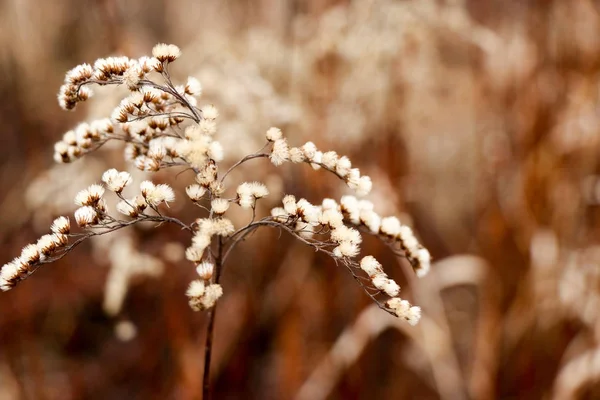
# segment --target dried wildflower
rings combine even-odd
[[[417,324],[421,316],[421,311],[420,307],[411,306],[409,302],[396,297],[388,300],[386,304],[388,308],[392,309],[398,317],[406,319],[409,324],[413,325]]]
[[[290,154],[288,145],[286,139],[279,139],[274,141],[270,158],[271,162],[276,166],[278,166],[289,160]]]
[[[222,287],[217,284],[212,284],[208,286],[204,287],[203,293],[200,295],[194,295],[198,292],[200,292],[199,288],[199,284],[195,284],[198,288],[190,286],[188,290],[187,294],[189,298],[189,303],[192,309],[196,311],[200,311],[205,310],[211,308],[215,305],[217,300],[222,296],[223,292]]]
[[[223,218],[219,218],[214,220],[214,226],[213,224],[214,233],[220,236],[228,236],[233,233],[235,232],[235,228],[233,224],[229,219]]]
[[[40,255],[40,250],[37,245],[31,244],[29,244],[24,247],[23,248],[20,256],[20,260],[30,265],[36,263],[40,260],[41,254]]]
[[[127,87],[131,90],[136,90],[140,88],[140,81],[145,77],[145,73],[141,66],[137,63],[133,63],[125,72],[123,75],[123,80]]]
[[[213,160],[217,162],[219,162],[223,160],[224,156],[224,151],[222,146],[219,142],[215,141],[214,141],[212,142],[211,142],[207,151],[208,156]]]
[[[103,195],[105,190],[102,186],[97,184],[94,184],[83,190],[78,193],[75,198],[75,204],[81,206],[91,206],[97,204]]]
[[[178,46],[170,44],[161,43],[154,46],[152,50],[152,55],[158,60],[162,62],[172,62],[181,56],[181,52]]]
[[[87,206],[83,206],[76,210],[74,214],[75,219],[77,223],[80,227],[84,227],[98,223],[98,216],[97,212],[93,207]]]
[[[47,256],[51,254],[59,247],[58,242],[57,244],[58,239],[54,237],[54,234],[48,234],[41,236],[36,245],[39,252],[45,256]]]
[[[217,109],[214,105],[207,105],[203,107],[202,108],[202,117],[207,120],[214,120],[219,117],[219,113]]]
[[[185,295],[191,298],[198,298],[204,295],[205,290],[205,286],[204,281],[200,280],[195,280],[190,283]]]
[[[141,191],[144,198],[147,204],[155,207],[164,202],[166,203],[174,201],[175,197],[173,189],[169,185],[163,184],[155,185],[149,181],[143,181],[140,186]]]
[[[188,77],[184,90],[187,95],[199,97],[202,93],[202,87],[200,83],[196,78],[192,77]]]
[[[210,238],[208,238],[208,243],[203,248],[191,246],[193,247],[188,247],[185,252],[186,259],[195,263],[199,263],[202,259],[204,251],[204,250],[210,243]]]
[[[152,49],[153,57],[143,57],[137,60],[126,57],[110,57],[96,60],[95,64],[82,64],[68,72],[58,94],[60,107],[71,110],[94,94],[90,88],[93,84],[126,86],[131,92],[116,107],[109,118],[81,124],[70,130],[54,146],[54,159],[61,163],[71,162],[113,140],[126,143],[124,154],[126,161],[143,171],[158,171],[165,168],[182,166],[194,170],[196,183],[186,187],[186,194],[193,202],[200,202],[207,192],[210,203],[210,215],[189,225],[173,217],[164,216],[155,207],[175,200],[174,190],[169,186],[145,181],[140,184],[141,193],[126,201],[122,195],[123,189],[133,181],[130,173],[109,169],[102,176],[103,185],[94,184],[77,194],[75,201],[80,207],[75,212],[75,221],[80,227],[94,227],[82,234],[84,238],[117,230],[139,222],[174,223],[193,234],[190,247],[185,250],[185,257],[194,264],[201,279],[193,281],[187,291],[190,306],[196,311],[212,308],[224,292],[218,282],[209,285],[208,281],[220,276],[215,266],[221,265],[224,255],[248,234],[260,226],[283,228],[316,249],[336,258],[352,270],[362,269],[369,279],[363,277],[358,281],[382,308],[414,324],[420,318],[420,309],[397,297],[400,289],[396,282],[389,278],[378,261],[369,255],[356,262],[362,239],[360,231],[372,233],[403,252],[419,276],[428,272],[431,261],[430,253],[419,244],[411,229],[403,225],[394,217],[383,218],[376,213],[372,203],[346,195],[338,202],[325,198],[320,206],[287,194],[283,199],[282,206],[271,209],[271,216],[257,220],[256,201],[270,194],[267,187],[260,182],[246,182],[236,187],[236,199],[225,200],[225,177],[218,179],[218,163],[224,159],[223,146],[216,140],[218,111],[213,105],[205,105],[200,111],[196,106],[202,87],[196,78],[189,77],[183,86],[173,83],[167,65],[181,55],[180,49],[175,45],[159,44]],[[368,194],[374,182],[351,165],[350,159],[335,152],[319,150],[314,143],[308,142],[300,147],[290,147],[279,128],[272,127],[264,133],[271,152],[251,155],[242,159],[233,168],[251,159],[268,156],[271,163],[278,166],[287,161],[309,164],[314,170],[323,169],[336,175],[360,195]],[[21,256],[6,264],[0,272],[0,289],[7,290],[32,273],[39,264],[49,262],[78,245],[79,239],[67,247],[70,231],[69,218],[59,217],[51,225],[52,233],[41,237],[36,244],[24,246]],[[233,222],[223,216],[234,201],[244,208],[252,208],[252,222],[236,231]],[[117,212],[129,216],[132,220],[125,221],[110,215],[103,197],[106,188],[118,195]],[[213,236],[227,237],[234,234],[235,240],[219,238],[212,243]],[[143,213],[149,205],[155,212],[148,214]],[[376,298],[372,294],[373,287],[380,289]],[[379,300],[386,294],[387,300]]]
[[[211,204],[211,208],[213,212],[217,215],[221,215],[225,213],[229,207],[229,201],[225,199],[219,198],[217,198],[212,200]]]
[[[274,142],[282,138],[282,133],[280,129],[275,127],[272,127],[266,131],[266,139],[271,142]]]
[[[280,207],[276,207],[271,210],[271,216],[275,218],[276,221],[284,223],[288,220],[289,216],[289,215],[284,209]]]
[[[295,196],[291,195],[285,195],[282,201],[285,212],[289,214],[296,215],[298,211],[298,209],[296,201]]]
[[[360,265],[361,269],[370,277],[372,278],[378,275],[383,273],[382,267],[380,263],[372,256],[366,256],[360,260]]]
[[[289,149],[289,158],[291,162],[296,163],[301,163],[305,161],[306,159],[304,155],[304,153],[300,148],[294,147]]]
[[[199,231],[192,239],[192,247],[198,250],[204,251],[203,250],[210,246],[211,242],[211,238],[212,232],[208,233],[204,231]],[[200,259],[196,260],[193,261],[198,262],[201,260],[201,253],[200,255]]]
[[[108,189],[116,193],[121,193],[126,186],[132,182],[132,178],[130,174],[126,172],[120,172],[115,169],[108,169],[102,176],[102,180],[106,185]]]
[[[197,184],[193,184],[186,187],[186,193],[191,200],[195,202],[200,201],[206,192],[205,188]]]
[[[335,171],[342,177],[346,177],[349,173],[351,169],[352,165],[350,161],[346,156],[341,156],[338,160],[336,164]]]
[[[207,262],[202,262],[197,266],[196,270],[198,274],[203,280],[208,281],[213,275],[215,267],[213,263],[209,262],[205,261]]]
[[[382,233],[388,236],[393,237],[397,236],[400,232],[401,224],[397,217],[386,217],[381,220],[381,227],[380,229]]]
[[[339,258],[346,257],[354,257],[359,254],[360,250],[358,244],[348,241],[344,241],[339,243],[339,244],[333,251],[334,256]]]
[[[56,218],[53,222],[50,228],[53,233],[60,234],[69,234],[70,232],[70,221],[68,217],[61,216],[61,217]]]
[[[336,228],[343,225],[343,214],[336,209],[328,209],[321,212],[320,216],[319,221],[322,225],[326,225],[332,228]]]

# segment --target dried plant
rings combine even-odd
[[[130,173],[112,168],[105,171],[101,178],[103,184],[95,183],[76,194],[74,219],[79,229],[72,229],[70,217],[56,217],[50,228],[50,233],[42,236],[35,244],[25,245],[20,256],[3,266],[0,272],[0,288],[6,292],[44,265],[60,259],[86,240],[141,223],[173,224],[190,233],[191,243],[184,255],[195,267],[199,278],[191,282],[186,293],[191,308],[196,311],[209,310],[209,319],[205,350],[204,395],[208,393],[210,364],[216,303],[223,294],[220,279],[228,257],[236,246],[259,228],[270,227],[287,233],[318,252],[324,253],[346,268],[378,307],[415,325],[421,316],[420,308],[399,297],[400,286],[385,273],[381,265],[373,256],[367,255],[358,260],[363,234],[373,235],[390,247],[397,256],[406,258],[418,276],[424,276],[429,270],[430,254],[418,241],[410,228],[394,217],[381,217],[371,202],[347,195],[338,201],[327,198],[317,205],[289,194],[284,196],[279,207],[273,208],[268,216],[257,216],[256,204],[270,193],[262,182],[243,182],[232,191],[228,179],[230,173],[251,160],[268,159],[275,167],[288,163],[307,164],[315,170],[322,169],[336,176],[359,195],[367,195],[372,189],[371,178],[362,174],[348,158],[333,151],[320,151],[312,141],[297,147],[291,147],[281,130],[273,127],[267,130],[263,148],[244,157],[220,174],[225,150],[216,139],[218,111],[213,105],[196,106],[203,89],[200,82],[191,76],[184,85],[174,85],[169,72],[169,65],[180,57],[181,52],[176,45],[157,44],[153,49],[151,57],[143,57],[137,60],[126,57],[113,57],[97,60],[94,65],[82,64],[68,71],[58,96],[59,105],[69,111],[93,95],[92,86],[125,85],[130,92],[108,118],[80,124],[54,145],[54,160],[60,163],[71,163],[111,141],[125,142],[124,158],[140,170],[152,172],[173,168],[194,174],[195,182],[186,187],[187,196],[198,209],[198,219],[185,222],[176,217],[167,215],[168,204],[175,201],[175,192],[170,185],[144,180],[132,195],[126,196],[124,191],[134,182]],[[248,211],[249,221],[237,228],[227,216],[232,205]],[[116,212],[110,210],[105,195],[107,190],[117,196]]]

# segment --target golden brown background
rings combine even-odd
[[[214,399],[311,399],[542,399],[599,398],[600,360],[600,212],[600,2],[588,0],[419,0],[407,1],[262,0],[258,1],[176,0],[4,0],[0,2],[0,226],[3,264],[46,231],[53,218],[69,209],[74,188],[54,187],[57,175],[65,182],[80,179],[79,190],[99,179],[101,171],[119,160],[119,152],[106,151],[57,171],[52,164],[52,144],[78,121],[107,115],[120,98],[98,98],[71,114],[60,110],[55,97],[67,68],[110,55],[144,56],[156,42],[176,43],[185,55],[173,66],[177,76],[197,75],[206,90],[202,102],[214,102],[219,109],[223,143],[232,158],[256,150],[265,129],[279,125],[295,146],[312,139],[321,147],[346,154],[375,181],[373,199],[381,213],[396,213],[412,225],[437,262],[430,276],[418,281],[406,274],[384,248],[367,240],[365,249],[377,256],[403,287],[403,295],[423,307],[423,321],[414,328],[370,307],[368,299],[343,268],[274,232],[253,237],[239,248],[223,276],[225,294],[218,307],[213,375]],[[204,315],[190,311],[184,293],[194,268],[172,255],[189,239],[174,228],[132,230],[136,247],[164,261],[162,275],[132,277],[121,311],[110,316],[102,309],[111,261],[89,243],[59,262],[48,265],[10,292],[0,294],[0,399],[196,399],[201,385]],[[283,180],[277,180],[275,168],[254,164],[245,173],[281,186],[281,190],[314,200],[338,195],[338,182],[304,167],[282,169]],[[119,321],[131,321],[137,328],[137,337],[125,342],[114,333]],[[183,218],[194,218],[193,209],[172,209]]]

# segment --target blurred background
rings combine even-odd
[[[184,55],[171,67],[176,80],[195,75],[205,88],[200,104],[214,103],[220,110],[218,138],[225,147],[228,164],[262,147],[265,130],[279,125],[293,146],[312,140],[321,148],[345,154],[375,182],[371,198],[380,214],[394,214],[413,227],[436,261],[429,276],[417,281],[385,247],[367,239],[363,250],[381,260],[388,273],[401,283],[403,296],[423,308],[423,321],[414,328],[375,308],[346,270],[277,232],[260,232],[238,247],[223,275],[224,294],[217,314],[212,382],[216,399],[600,399],[600,109],[600,2],[589,0],[304,0],[129,0],[1,0],[0,5],[0,208],[1,264],[13,259],[23,246],[47,232],[53,218],[74,211],[73,197],[110,167],[123,168],[122,147],[108,147],[69,166],[52,164],[53,144],[78,122],[108,116],[124,92],[104,90],[72,113],[60,111],[55,96],[68,68],[109,55],[143,56],[158,42],[178,44]],[[184,292],[196,271],[181,255],[190,239],[174,228],[145,226],[85,243],[58,263],[47,265],[12,291],[0,294],[0,399],[192,399],[200,397],[206,315],[190,311]],[[257,160],[231,178],[265,181],[273,193],[259,212],[266,213],[288,192],[314,201],[346,193],[339,180],[301,165],[276,169]],[[198,211],[183,199],[190,175],[160,172],[151,179],[174,183],[180,199],[168,212],[190,221]]]

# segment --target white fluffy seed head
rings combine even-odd
[[[361,176],[358,182],[358,184],[356,188],[356,191],[358,195],[365,195],[369,194],[372,188],[372,182],[370,177],[368,176]]]
[[[239,196],[238,197],[238,203],[242,208],[246,209],[251,208],[253,207],[255,203],[255,199],[253,196],[249,195],[241,195]]]
[[[210,246],[211,242],[211,238],[212,232],[208,233],[204,231],[199,231],[192,239],[192,248],[203,251],[208,247]],[[201,255],[200,253],[200,258],[196,260],[190,260],[192,261],[199,262],[201,259]]]
[[[380,228],[381,224],[381,218],[376,212],[367,210],[361,210],[359,214],[359,218],[361,223],[367,227],[371,233],[375,234],[379,233]]]
[[[81,206],[88,206],[93,205],[98,203],[104,193],[105,189],[101,185],[97,184],[91,184],[88,188],[81,191],[76,195],[75,200],[75,204]]]
[[[224,150],[222,146],[219,142],[215,141],[214,141],[210,143],[208,150],[208,156],[215,161],[218,162],[222,161],[224,158]]]
[[[420,248],[417,253],[417,259],[419,263],[419,267],[416,271],[418,277],[423,277],[429,272],[430,268],[431,260],[431,256],[428,250],[424,248]]]
[[[390,309],[400,318],[404,319],[411,325],[416,325],[419,321],[421,317],[421,311],[420,307],[415,306],[411,306],[409,302],[396,297],[390,299],[386,302],[386,306]]]
[[[340,243],[337,247],[333,249],[334,256],[339,258],[346,257],[354,257],[359,254],[360,250],[358,244],[349,241],[345,241]]]
[[[306,159],[310,161],[312,161],[317,151],[317,147],[316,146],[313,142],[306,142],[301,148]]]
[[[201,96],[202,92],[202,87],[200,82],[196,78],[192,77],[188,77],[187,82],[185,86],[185,93],[189,95],[198,97]]]
[[[338,157],[337,153],[334,151],[329,151],[322,154],[321,161],[325,166],[326,167],[331,170],[335,170],[336,164],[337,166]]]
[[[89,206],[84,206],[77,209],[74,214],[75,219],[77,223],[80,227],[86,227],[94,224],[98,222],[98,215],[96,211],[93,207]]]
[[[228,200],[221,198],[216,198],[211,201],[211,208],[213,212],[217,215],[221,215],[225,213],[228,209],[230,204]]]
[[[219,117],[219,113],[217,109],[214,105],[207,105],[203,107],[202,106],[201,112],[202,110],[202,117],[207,120],[212,121]]]
[[[284,208],[280,207],[276,207],[271,210],[271,216],[275,218],[276,221],[281,222],[285,222],[289,219],[289,215]]]
[[[382,289],[388,296],[393,297],[397,296],[400,292],[400,288],[398,284],[393,280],[392,279],[388,279],[386,283],[384,285]]]
[[[343,225],[343,215],[336,209],[326,209],[322,211],[319,221],[322,225],[326,225],[334,229],[342,225]]]
[[[123,200],[117,203],[116,208],[119,213],[130,216],[130,217],[134,217],[138,216],[139,213],[133,202],[135,201],[133,199],[127,201]]]
[[[281,138],[283,139],[278,139],[274,141],[272,151],[270,157],[271,162],[276,166],[282,165],[285,162],[289,160],[290,154],[289,147],[285,138]]]
[[[266,138],[268,141],[273,142],[282,138],[282,132],[279,128],[273,127],[272,127],[267,130],[266,134]]]
[[[59,234],[69,234],[70,232],[70,222],[69,218],[64,216],[60,216],[54,220],[50,228],[53,233]]]
[[[382,290],[383,290],[387,283],[388,283],[389,279],[385,273],[381,272],[370,278],[371,279],[373,284],[377,289]]]
[[[361,269],[370,277],[372,278],[379,274],[382,274],[383,272],[381,264],[372,256],[366,256],[361,259],[360,264]]]
[[[382,218],[380,230],[384,234],[391,237],[396,237],[399,233],[401,228],[401,224],[397,217],[393,216]]]
[[[218,219],[214,219],[213,225],[214,233],[221,236],[228,236],[235,232],[235,228],[233,224],[230,219],[224,218],[216,218]]]
[[[206,192],[205,188],[197,184],[193,184],[186,187],[186,193],[191,200],[195,202],[199,201],[203,197]]]
[[[343,156],[338,159],[335,167],[335,171],[343,178],[344,178],[348,175],[350,171],[352,166],[351,161],[345,156]]]
[[[35,263],[40,260],[40,251],[37,245],[33,244],[29,244],[24,247],[23,248],[20,257],[21,260],[26,263],[31,265]]]
[[[213,276],[214,270],[215,267],[213,263],[206,261],[198,264],[196,270],[198,274],[203,280],[208,281]]]
[[[126,186],[132,182],[132,178],[129,173],[124,171],[120,172],[115,169],[108,169],[102,176],[102,180],[106,185],[108,189],[116,193],[121,193]]]
[[[329,198],[325,198],[322,202],[322,209],[324,210],[333,209],[338,210],[338,206],[337,202],[333,199]]]
[[[186,292],[186,296],[190,297],[191,298],[197,298],[203,296],[205,292],[205,284],[203,280],[195,280],[191,282],[190,283]]]
[[[181,51],[178,46],[170,44],[158,43],[160,44],[156,44],[152,50],[152,55],[157,59],[162,62],[171,62],[175,60],[181,56]]]
[[[297,202],[297,212],[305,222],[313,224],[317,224],[319,220],[320,216],[320,210],[305,199],[303,198]]]
[[[295,147],[289,149],[289,158],[291,162],[296,163],[300,163],[304,162],[306,158],[302,149]]]
[[[331,231],[331,240],[338,242],[351,242],[359,245],[362,241],[362,237],[359,231],[353,228],[348,227],[342,224]]]
[[[152,206],[157,206],[163,202],[167,203],[175,200],[175,195],[173,189],[169,185],[165,184],[161,184],[154,186],[152,183],[152,186],[146,184],[144,188],[142,188],[142,194],[147,203]]]
[[[314,154],[313,158],[309,161],[313,162],[310,164],[313,169],[315,170],[319,170],[321,167],[320,163],[322,162],[322,158],[323,154],[321,151],[316,151]]]
[[[186,249],[185,253],[186,259],[192,262],[197,263],[201,262],[205,248],[200,248],[195,246],[191,246]]]
[[[40,253],[46,256],[52,253],[57,247],[56,241],[53,234],[46,234],[39,238],[36,244],[36,246],[39,252]]]
[[[269,193],[268,189],[263,183],[259,182],[253,182],[249,184],[251,193],[256,199],[259,199],[267,196]]]
[[[399,230],[397,237],[400,241],[405,249],[410,253],[414,254],[418,252],[419,248],[419,244],[411,228],[406,225],[402,225]]]

